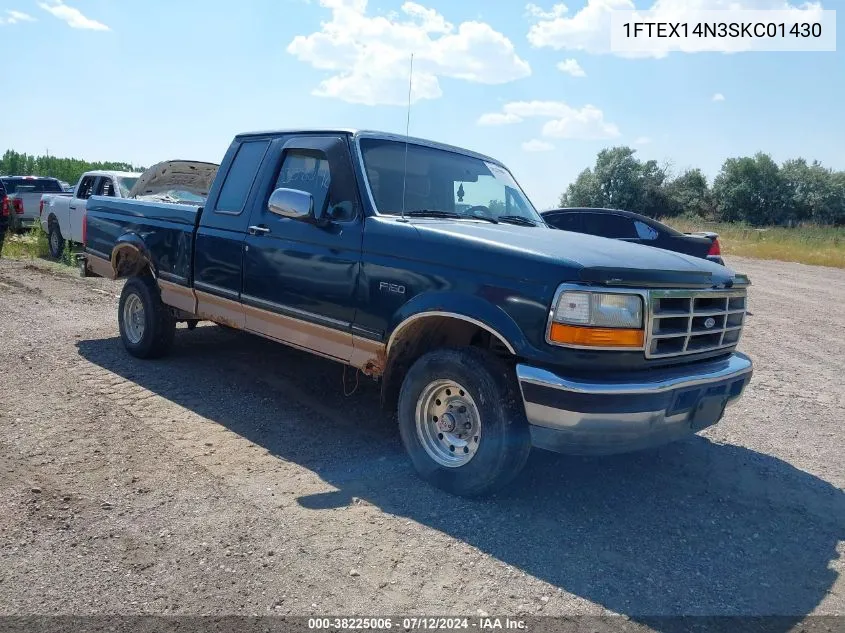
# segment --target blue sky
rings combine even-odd
[[[765,150],[779,161],[800,155],[845,170],[845,57],[842,52],[671,53],[663,57],[627,58],[607,51],[606,8],[725,7],[727,0],[568,0],[565,7],[519,1],[373,0],[152,0],[139,3],[111,0],[0,0],[0,44],[6,81],[0,120],[0,148],[96,160],[124,160],[147,165],[170,158],[220,161],[234,133],[255,129],[342,126],[404,132],[409,54],[415,52],[415,84],[410,133],[471,148],[495,156],[507,164],[539,208],[554,206],[560,193],[603,147],[621,144],[636,146],[639,156],[669,163],[677,170],[699,165],[712,179],[726,158]],[[787,0],[729,0],[745,8],[784,8]]]

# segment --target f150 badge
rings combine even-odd
[[[386,292],[404,295],[406,291],[405,286],[398,284],[386,282],[380,282],[379,287],[380,292]]]

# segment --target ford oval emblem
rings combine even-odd
[[[709,329],[714,327],[716,323],[715,319],[711,317],[708,317],[704,322],[704,324],[705,328]]]

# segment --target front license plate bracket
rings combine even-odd
[[[724,394],[717,395],[705,396],[700,399],[697,405],[693,410],[690,421],[692,429],[696,431],[701,430],[716,423],[722,416],[727,402],[727,398]]]

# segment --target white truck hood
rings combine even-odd
[[[206,198],[211,187],[219,165],[207,162],[180,160],[170,160],[161,162],[149,168],[144,172],[130,191],[128,198],[166,193],[170,191],[183,191]]]

